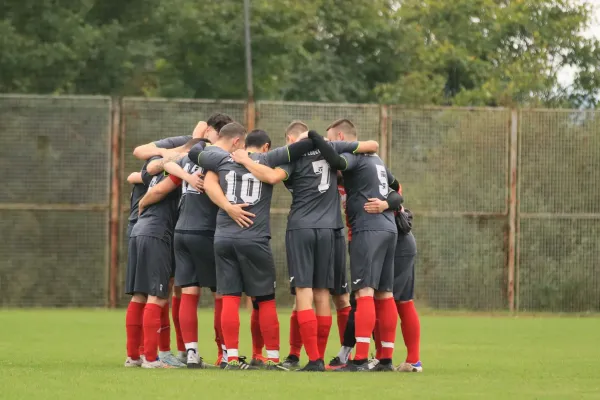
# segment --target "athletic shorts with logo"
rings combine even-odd
[[[290,282],[290,286],[294,288],[333,289],[334,273],[335,231],[332,229],[319,229],[307,228],[290,230],[286,231],[286,250]]]
[[[215,237],[214,244],[216,269],[217,293],[227,295],[245,293],[249,296],[264,296],[274,294],[276,280],[275,265],[268,237],[254,239]]]
[[[210,231],[194,232],[180,231],[176,231],[174,237],[174,241],[175,263],[176,267],[175,274],[175,286],[186,287],[195,286],[211,288],[212,291],[216,290],[216,272],[214,250],[214,232]]]
[[[342,295],[349,292],[349,286],[347,280],[347,251],[346,242],[343,229],[335,230],[334,270],[334,282],[333,289],[330,290],[331,295]]]
[[[128,257],[128,261],[126,275],[126,293],[131,295],[137,293],[160,297],[161,298],[168,299],[169,282],[173,268],[173,255],[170,235],[166,235],[163,239],[150,236],[137,236],[129,238]]]
[[[385,231],[360,231],[358,232],[353,232],[352,241],[350,248],[350,264],[352,289],[353,291],[368,287],[384,292],[392,292],[394,284],[394,260],[397,237],[396,233]]]
[[[415,262],[417,251],[415,239],[412,232],[406,235],[399,234],[394,257],[394,284],[393,293],[395,301],[408,301],[413,299],[414,295]]]

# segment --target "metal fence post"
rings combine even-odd
[[[247,102],[246,103],[245,113],[246,121],[246,127],[247,131],[251,131],[255,128],[256,120],[256,104],[253,98],[249,98]]]
[[[388,105],[380,105],[380,154],[382,159],[384,163],[388,164],[389,156],[389,150],[391,146],[389,146],[390,140],[391,139],[388,130]]]
[[[116,308],[117,304],[117,297],[119,261],[119,252],[120,202],[121,182],[120,182],[121,168],[121,98],[113,98],[111,102],[111,159],[110,214],[109,228],[110,236],[109,243],[110,253],[109,276],[109,308]]]
[[[518,144],[518,110],[511,110],[510,125],[510,146],[509,165],[510,169],[509,178],[508,220],[509,231],[508,242],[508,281],[507,292],[509,311],[514,313],[515,309],[515,257],[517,221],[517,205],[518,201],[517,194]]]

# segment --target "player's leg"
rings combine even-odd
[[[346,274],[346,256],[347,252],[343,229],[337,229],[335,233],[334,266],[334,287],[331,291],[333,303],[336,309],[338,332],[341,346],[343,344],[343,340],[347,322],[350,314],[351,308],[349,300],[349,292]]]
[[[181,363],[185,364],[187,359],[187,355],[182,333],[179,316],[180,312],[182,292],[182,288],[179,286],[174,284],[174,279],[175,267],[173,273],[173,276],[171,280],[173,283],[173,287],[171,301],[171,309],[173,324],[175,330],[176,336],[176,341],[178,353],[177,358]]]
[[[146,301],[146,297],[144,294],[135,292],[135,286],[137,271],[137,259],[136,242],[135,238],[129,238],[128,260],[126,272],[125,292],[132,297],[127,309],[125,322],[126,328],[126,342],[127,356],[124,367],[137,367],[141,366],[142,362],[140,355],[140,349],[142,341],[142,333],[143,313]],[[142,279],[139,275],[137,279]]]
[[[136,280],[136,292],[146,292],[148,297],[143,316],[144,346],[144,355],[143,368],[167,368],[172,367],[158,358],[158,346],[161,324],[161,318],[162,310],[168,302],[169,292],[169,284],[171,269],[171,254],[170,243],[154,237],[136,236],[137,261],[143,269],[143,279]]]
[[[383,249],[379,242],[380,238],[377,231],[360,231],[353,234],[352,245],[350,249],[350,258],[352,282],[352,288],[356,297],[355,325],[356,347],[356,353],[353,362],[335,371],[368,371],[368,360],[371,338],[375,325],[376,318],[374,296],[374,288],[378,287],[378,276],[372,275],[372,269],[378,253]]]
[[[418,314],[413,300],[414,294],[415,263],[416,255],[416,245],[414,237],[411,232],[409,235],[404,235],[399,238],[397,245],[395,261],[394,297],[398,314],[400,318],[402,334],[407,351],[407,359],[396,368],[401,372],[422,372],[423,368],[420,359],[420,323]]]
[[[217,359],[215,365],[219,366],[224,369],[228,360],[227,357],[227,353],[223,337],[223,333],[221,325],[222,312],[223,306],[223,299],[221,294],[217,293],[216,286],[210,288],[213,294],[214,302],[213,326],[215,335],[215,342],[217,346]]]
[[[315,229],[316,237],[314,244],[315,249],[314,254],[313,287],[313,296],[317,318],[317,339],[320,357],[324,361],[326,348],[332,324],[331,305],[331,297],[330,292],[334,287],[335,238],[334,229]]]
[[[175,233],[174,239],[175,261],[176,266],[175,275],[175,285],[182,288],[181,300],[178,314],[177,316],[181,330],[181,334],[186,353],[185,360],[188,368],[202,368],[204,364],[198,353],[198,325],[197,310],[200,294],[200,289],[198,281],[198,273],[194,258],[191,250],[201,244],[194,240],[196,236],[180,233]],[[175,299],[174,297],[173,307],[175,310]]]
[[[317,237],[317,230],[313,229],[299,229],[286,231],[286,248],[288,253],[289,259],[290,280],[294,283],[296,292],[296,306],[298,322],[303,345],[307,354],[309,362],[302,370],[305,371],[324,371],[324,364],[321,358],[318,345],[318,322],[316,314],[313,308],[313,278],[314,264],[316,248],[315,244]]]
[[[343,335],[341,347],[336,357],[333,358],[327,367],[329,370],[333,370],[345,367],[350,360],[351,353],[354,348],[356,343],[355,326],[356,297],[353,292],[349,297],[350,307],[351,307],[350,311]]]
[[[288,355],[283,362],[283,366],[289,369],[294,369],[299,367],[299,361],[300,355],[302,348],[302,339],[298,322],[296,303],[296,291],[294,286],[290,288],[291,293],[294,297],[294,302],[290,319],[290,329],[289,340],[290,350]],[[289,261],[289,253],[288,255],[288,259]],[[288,261],[288,266],[290,265]]]
[[[280,359],[280,346],[279,323],[275,299],[275,285],[276,281],[275,266],[268,238],[251,240],[240,240],[236,242],[236,252],[239,258],[244,285],[245,293],[253,298],[258,307],[259,326],[267,355],[265,365],[266,369],[285,370],[279,363]]]
[[[227,348],[228,364],[224,369],[244,369],[250,367],[244,363],[240,363],[239,352],[239,330],[240,326],[239,309],[241,301],[241,296],[244,289],[244,281],[241,272],[239,261],[235,247],[235,240],[230,238],[215,238],[214,246],[217,275],[217,292],[221,294],[223,305],[221,319],[221,328],[223,332],[223,339]]]
[[[373,371],[393,371],[392,360],[395,342],[397,322],[397,314],[392,292],[394,284],[394,259],[397,237],[396,233],[384,232],[376,232],[382,246],[381,251],[377,253],[373,261],[373,268],[372,273],[375,279],[379,282],[375,292],[376,324],[375,333],[377,344],[377,361],[371,365]]]
[[[251,323],[250,330],[251,328],[252,344],[252,357],[250,365],[258,367],[262,367],[267,359],[262,355],[262,350],[264,346],[264,340],[262,336],[261,328],[260,324],[259,305],[256,299],[252,299]]]

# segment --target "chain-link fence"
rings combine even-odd
[[[105,306],[107,298],[109,180],[110,156],[110,98],[69,97],[1,96],[0,101],[0,133],[2,140],[0,151],[0,166],[4,172],[0,197],[0,229],[3,233],[0,244],[0,306]]]
[[[414,211],[418,249],[416,297],[431,308],[483,310],[515,309],[526,311],[600,311],[600,264],[598,260],[600,225],[600,192],[594,178],[600,167],[600,112],[549,110],[462,109],[452,108],[413,109],[372,105],[257,102],[254,122],[248,105],[242,101],[118,99],[79,97],[0,96],[0,133],[3,140],[0,162],[5,171],[4,190],[0,197],[0,224],[4,230],[0,268],[0,306],[105,306],[110,288],[120,294],[115,305],[128,301],[122,292],[127,253],[126,228],[131,188],[124,179],[130,172],[139,171],[142,164],[132,156],[133,147],[165,137],[190,134],[197,122],[218,110],[239,121],[268,131],[276,147],[285,144],[284,128],[296,118],[321,132],[335,119],[348,118],[355,122],[361,139],[379,139],[381,155],[402,183],[407,207]],[[272,208],[272,246],[277,267],[279,302],[290,305],[284,238],[291,195],[280,184],[275,191]],[[109,209],[120,215],[118,237],[109,235]],[[109,284],[109,271],[117,272],[117,278]],[[203,296],[202,305],[213,304],[209,296]],[[110,200],[115,192],[121,199],[113,205]],[[512,296],[513,275],[517,294]]]

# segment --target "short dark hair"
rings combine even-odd
[[[299,120],[295,120],[290,123],[286,129],[286,135],[290,135],[297,136],[304,132],[308,131],[309,129],[307,124]]]
[[[335,121],[329,125],[326,129],[327,131],[334,128],[338,128],[338,129],[346,134],[357,136],[357,133],[355,125],[348,119],[344,118]]]
[[[246,148],[258,148],[264,145],[264,144],[268,144],[271,149],[271,140],[269,136],[265,130],[255,129],[246,135],[245,144]]]
[[[233,138],[238,137],[242,137],[246,135],[246,129],[240,124],[236,122],[231,122],[222,127],[219,132],[219,137]]]
[[[232,118],[229,116],[225,114],[219,113],[214,113],[209,117],[207,121],[207,125],[213,128],[218,132],[220,132],[223,127],[228,124],[234,122]]]

